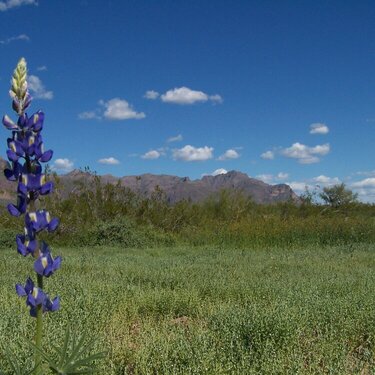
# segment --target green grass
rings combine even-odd
[[[65,326],[69,323],[78,332],[88,331],[90,336],[97,339],[96,350],[105,349],[108,353],[100,373],[104,375],[121,374],[375,374],[375,245],[362,245],[353,246],[256,249],[218,249],[213,247],[191,248],[124,249],[103,247],[91,249],[65,248],[55,249],[64,256],[63,269],[46,282],[46,288],[52,296],[59,294],[62,298],[62,311],[47,316],[45,346],[51,341],[55,343],[62,340]],[[29,350],[24,343],[24,337],[32,338],[34,322],[28,315],[24,301],[14,294],[14,284],[25,280],[32,267],[32,259],[24,259],[11,250],[0,250],[0,342],[4,343],[24,361]],[[4,359],[0,356],[0,368],[7,368]]]

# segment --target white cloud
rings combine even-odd
[[[38,67],[37,66],[37,71],[46,71],[47,70],[47,66],[43,65]]]
[[[222,168],[218,168],[220,169],[217,169],[211,173],[208,173],[202,174],[202,177],[207,176],[217,176],[219,175],[228,173],[228,171]]]
[[[213,103],[222,103],[223,101],[222,97],[220,95],[216,94],[214,95],[210,95],[209,98]]]
[[[150,160],[157,159],[161,156],[161,152],[160,152],[156,150],[151,150],[145,153],[145,154],[141,156],[141,158]]]
[[[292,158],[297,159],[299,163],[304,164],[309,164],[316,163],[320,161],[320,157],[326,155],[330,152],[330,146],[328,143],[321,145],[319,145],[312,147],[307,146],[296,141],[291,147],[280,150],[282,155],[288,158]]]
[[[174,142],[178,142],[183,140],[183,136],[180,134],[176,135],[178,136],[173,136],[167,139],[168,144],[169,143]]]
[[[46,89],[40,78],[34,75],[30,75],[28,78],[28,87],[34,99],[44,99],[49,100],[53,99],[53,92],[51,91],[46,90]]]
[[[375,177],[370,177],[359,181],[353,182],[350,186],[351,189],[353,189],[355,193],[358,193],[358,196],[361,201],[372,203],[375,203]]]
[[[7,0],[5,1],[0,1],[0,12],[3,12],[8,10],[12,8],[19,7],[25,5],[38,5],[38,2],[35,0]]]
[[[201,91],[197,91],[186,87],[181,87],[179,88],[175,88],[169,90],[160,97],[163,102],[170,103],[185,105],[192,104],[200,102],[206,102],[210,100],[215,103],[221,103],[223,100],[221,96],[217,94],[211,96]]]
[[[147,90],[144,96],[146,99],[155,100],[161,95],[156,91],[152,90],[148,90],[148,92]]]
[[[313,178],[312,181],[318,184],[326,186],[335,185],[341,183],[340,179],[337,177],[329,177],[324,175],[320,175],[318,176]]]
[[[78,113],[78,118],[82,120],[97,119],[101,119],[100,115],[98,115],[97,111],[86,111],[79,114]]]
[[[354,188],[375,188],[375,178],[373,177],[371,178],[367,178],[360,181],[355,182],[350,185]]]
[[[202,161],[210,159],[214,158],[213,157],[213,150],[215,150],[211,147],[206,146],[198,148],[195,147],[190,145],[187,145],[182,148],[173,150],[173,157],[175,160],[190,161]]]
[[[68,159],[66,158],[62,158],[60,159],[56,159],[53,164],[52,167],[53,170],[55,170],[63,172],[68,172],[72,170],[74,165],[74,163]]]
[[[142,119],[147,116],[142,112],[136,112],[132,107],[126,100],[118,98],[114,98],[105,102],[102,100],[98,103],[105,107],[104,116],[105,118],[111,120],[119,120],[138,119]]]
[[[261,158],[267,160],[273,160],[275,156],[273,151],[267,151],[261,154]]]
[[[287,180],[285,179],[289,178],[289,174],[288,173],[280,172],[279,172],[276,177],[279,180]]]
[[[256,178],[264,182],[269,184],[273,182],[274,178],[275,177],[271,174],[259,174],[261,175],[257,175]]]
[[[305,182],[301,182],[295,181],[293,182],[287,182],[286,184],[290,186],[295,193],[299,194],[303,193],[306,189],[306,187],[310,190],[314,187]]]
[[[228,149],[225,153],[220,156],[219,156],[218,160],[222,161],[232,159],[236,159],[240,157],[239,153],[236,150],[232,149]]]
[[[117,158],[111,157],[107,157],[109,158],[103,158],[98,160],[99,163],[101,164],[112,165],[116,165],[120,164],[119,160],[115,159]]]
[[[310,125],[310,134],[325,134],[329,133],[329,129],[328,126],[322,123],[314,123]]]
[[[280,172],[276,175],[270,174],[261,174],[256,176],[256,178],[264,182],[269,184],[280,183],[280,181],[283,181],[290,177],[288,173]]]
[[[24,34],[21,34],[17,36],[10,37],[4,40],[0,40],[0,45],[5,45],[11,43],[11,42],[21,40],[26,41],[30,41],[30,37],[28,35]]]

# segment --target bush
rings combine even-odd
[[[149,226],[145,227],[140,226],[128,218],[123,217],[107,222],[99,221],[86,231],[76,237],[76,241],[80,245],[100,246],[107,245],[111,246],[118,245],[125,248],[148,247],[158,246],[160,245],[169,246],[174,245],[176,241],[171,235],[160,232]]]

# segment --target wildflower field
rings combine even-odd
[[[62,247],[57,249],[63,256],[64,271],[56,274],[53,281],[46,280],[50,292],[61,296],[61,309],[57,314],[46,315],[44,342],[62,342],[66,325],[70,324],[75,331],[88,333],[90,339],[96,339],[95,351],[106,350],[106,357],[100,363],[99,374],[371,374],[375,373],[375,301],[374,296],[375,274],[374,243],[332,246],[252,247],[237,249],[210,245],[197,247],[185,246],[142,248],[103,247]],[[0,252],[0,289],[1,301],[0,342],[17,355],[22,363],[32,360],[33,351],[28,346],[24,338],[33,339],[26,303],[13,292],[20,275],[26,275],[30,265],[21,257],[14,256],[15,249],[3,248]],[[7,374],[12,374],[4,358],[0,356],[0,367]],[[45,345],[47,351],[54,352],[50,345]]]

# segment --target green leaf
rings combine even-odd
[[[69,327],[66,332],[63,344],[61,347],[54,347],[56,353],[57,361],[52,357],[36,346],[33,342],[28,342],[35,350],[39,352],[45,361],[47,362],[50,369],[54,374],[65,375],[92,374],[98,371],[94,362],[104,358],[105,354],[104,352],[90,354],[91,351],[94,345],[94,341],[86,341],[86,335],[84,334],[78,338],[75,332],[72,333]]]

